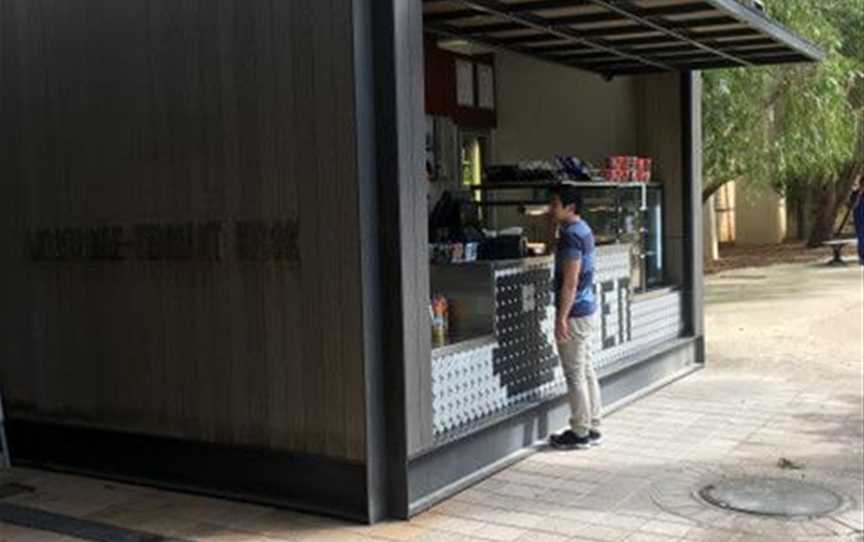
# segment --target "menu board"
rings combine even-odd
[[[494,70],[491,65],[483,64],[477,64],[478,107],[490,110],[495,110],[495,95]]]
[[[457,105],[464,107],[473,107],[475,103],[474,67],[473,63],[465,60],[458,59],[455,64],[457,89]]]

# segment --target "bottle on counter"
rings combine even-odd
[[[432,338],[433,346],[441,346],[447,343],[449,332],[449,304],[447,298],[442,295],[434,295],[430,307]]]

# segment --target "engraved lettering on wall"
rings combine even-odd
[[[298,242],[299,230],[295,221],[273,222],[253,221],[238,222],[236,226],[236,258],[241,261],[268,261],[272,260],[299,261],[299,251]]]
[[[242,261],[280,261],[294,263],[300,263],[299,240],[299,224],[294,220],[283,221],[203,222],[170,223],[49,228],[30,231],[28,238],[30,260],[37,262],[101,262],[124,261],[170,262],[219,262],[231,259]]]

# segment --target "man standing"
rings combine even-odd
[[[555,285],[557,309],[555,333],[562,365],[567,383],[571,412],[570,429],[550,437],[550,444],[557,449],[584,449],[600,443],[601,394],[598,380],[592,361],[592,341],[594,326],[594,316],[597,308],[594,291],[595,242],[592,230],[582,217],[582,199],[575,187],[561,184],[552,190],[550,214],[558,227],[558,241],[556,251]]]
[[[859,180],[857,193],[855,193],[851,202],[853,209],[852,209],[858,245],[859,264],[864,266],[864,176],[860,176]]]

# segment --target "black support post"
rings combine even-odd
[[[354,0],[358,125],[357,141],[360,171],[363,270],[367,429],[367,479],[371,523],[388,517],[408,518],[407,460],[411,446],[425,438],[423,417],[431,415],[431,386],[418,385],[428,380],[430,352],[428,321],[423,319],[428,292],[426,201],[423,173],[424,149],[424,112],[422,8],[421,0]],[[407,383],[418,384],[409,390]],[[431,421],[427,429],[431,439]]]

